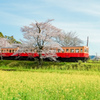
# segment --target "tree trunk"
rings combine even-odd
[[[2,53],[0,54],[1,60],[3,60]]]
[[[39,59],[38,62],[39,60],[38,67],[40,67],[42,66],[42,59],[40,57]]]
[[[38,64],[38,68],[42,66],[42,60],[41,55],[42,57],[41,50],[39,50],[39,55]]]

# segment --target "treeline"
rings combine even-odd
[[[10,44],[15,43],[20,43],[22,42],[18,41],[12,36],[3,35],[3,34],[4,33],[0,32],[0,37],[2,38],[6,38]]]

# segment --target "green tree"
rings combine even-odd
[[[5,35],[5,37],[1,31],[0,33],[0,37],[2,38],[6,38],[10,44],[14,43],[18,43],[18,44],[22,42],[16,40],[13,36],[9,36]]]
[[[10,44],[15,43],[22,43],[18,41],[12,36],[6,36],[5,34],[5,38],[9,41]]]
[[[1,33],[3,32],[0,32],[0,37],[4,38],[3,37],[5,36]]]

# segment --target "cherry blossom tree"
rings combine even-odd
[[[62,51],[61,45],[60,47],[59,43],[55,42],[56,37],[59,36],[61,40],[64,38],[64,35],[62,30],[58,28],[57,28],[51,24],[49,23],[54,20],[48,20],[45,22],[38,22],[32,23],[28,26],[25,26],[21,28],[25,40],[23,40],[25,41],[21,40],[22,44],[22,46],[21,46],[19,51],[21,51],[21,52],[25,50],[25,48],[28,48],[28,50],[27,52],[31,52],[29,50],[34,49],[34,51],[36,51],[38,55],[39,66],[40,64],[41,66],[41,62],[42,58],[46,58],[44,57],[49,58],[55,60],[56,56],[57,57],[56,53],[56,49],[61,49]]]

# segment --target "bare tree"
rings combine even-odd
[[[48,20],[45,22],[36,22],[29,25],[31,26],[25,26],[22,28],[21,29],[23,33],[24,39],[27,41],[22,41],[21,39],[22,45],[19,50],[20,52],[24,52],[23,51],[27,52],[31,52],[30,51],[32,48],[34,52],[33,53],[36,51],[38,55],[39,61],[39,65],[41,65],[41,62],[42,58],[49,57],[47,58],[54,59],[56,57],[57,57],[55,50],[56,48],[61,49],[62,49],[60,45],[58,44],[60,43],[55,42],[55,38],[58,36],[61,38],[59,39],[63,39],[64,37],[64,35],[61,29],[59,29],[49,23],[53,20]],[[25,50],[27,47],[28,49],[28,51],[26,51]]]
[[[84,42],[79,38],[78,37],[75,32],[67,32],[69,33],[64,33],[64,37],[65,36],[63,40],[62,40],[58,37],[56,37],[56,41],[60,44],[62,45],[60,46],[65,46],[63,47],[70,46],[79,46]]]

